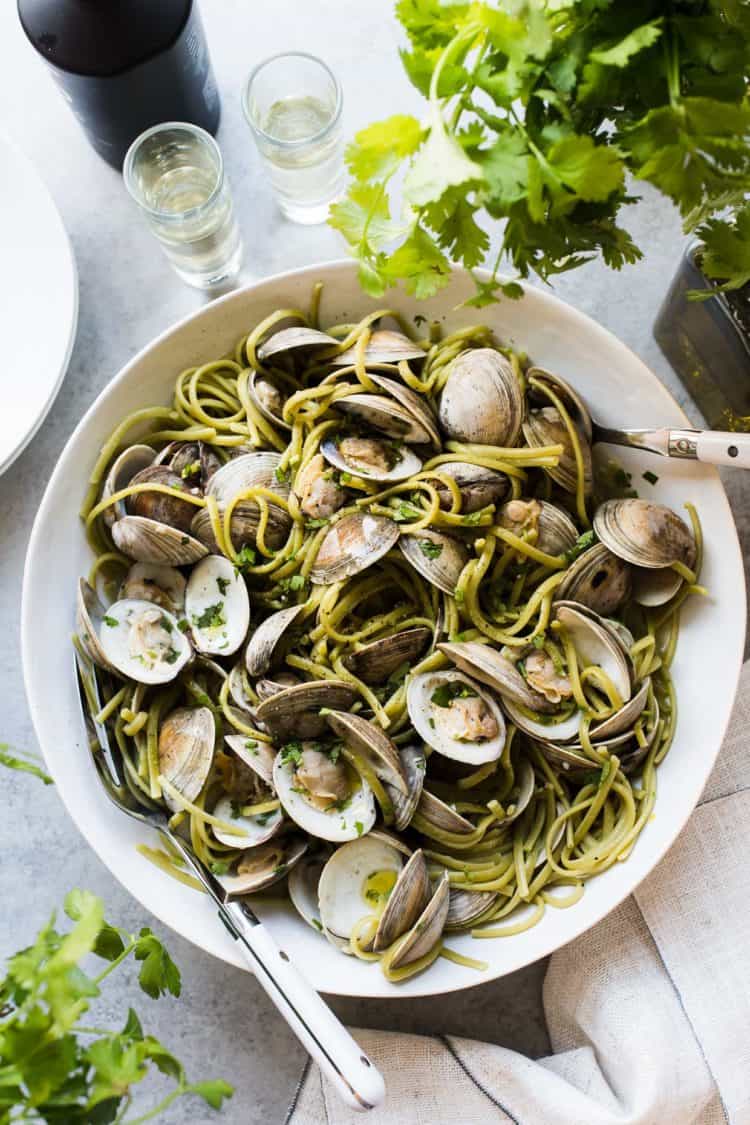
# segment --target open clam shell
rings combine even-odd
[[[425,528],[417,533],[402,535],[399,541],[399,548],[411,566],[429,582],[445,593],[454,595],[462,571],[470,557],[467,548],[457,540],[448,535]]]
[[[250,618],[250,608],[248,592],[243,578],[238,574],[230,561],[223,556],[209,555],[196,565],[190,574],[185,591],[185,610],[195,647],[201,652],[221,656],[232,654],[240,648],[247,634]]]
[[[604,543],[597,543],[581,554],[568,568],[562,581],[555,591],[555,601],[574,601],[605,617],[615,613],[630,596],[632,584],[632,570],[630,566],[611,552]]]
[[[533,546],[550,555],[561,555],[574,546],[578,538],[578,531],[570,516],[562,509],[546,501],[529,500],[511,500],[500,507],[498,515],[500,525],[518,534],[529,527],[537,530],[537,538]]]
[[[326,461],[340,471],[355,475],[363,479],[385,484],[401,482],[420,472],[422,468],[422,460],[407,446],[396,447],[390,440],[373,437],[364,438],[374,450],[379,446],[383,451],[383,457],[389,468],[369,466],[365,460],[356,455],[356,446],[352,448],[352,442],[359,440],[355,435],[342,435],[335,437],[328,437],[321,443],[320,450]],[[355,396],[341,400],[336,404],[350,403]],[[388,402],[383,396],[382,402]]]
[[[184,611],[186,580],[179,570],[172,566],[142,563],[135,563],[129,570],[122,581],[119,592],[119,598],[151,601],[177,616]]]
[[[577,427],[584,435],[588,444],[591,445],[593,428],[591,417],[586,403],[570,384],[561,377],[540,367],[534,366],[527,369],[526,376],[529,385],[528,398],[533,402],[538,402],[543,405],[548,404],[550,400],[532,384],[539,383],[550,388],[562,402]]]
[[[559,444],[564,448],[556,466],[546,467],[544,471],[566,491],[572,493],[576,490],[578,477],[577,466],[568,430],[556,407],[543,407],[529,412],[523,426],[523,432],[529,446],[535,448]],[[583,463],[584,489],[586,495],[590,495],[593,487],[593,474],[590,444],[583,433],[579,433],[579,441]]]
[[[607,674],[624,703],[630,699],[632,690],[630,667],[619,638],[610,630],[587,614],[569,604],[557,603],[554,613],[554,617],[566,631],[577,653],[588,664],[598,665]]]
[[[316,585],[327,585],[351,577],[377,562],[396,544],[400,534],[398,524],[387,517],[376,516],[365,513],[353,513],[345,516],[332,525],[323,540],[310,573],[311,582]]]
[[[102,618],[98,636],[98,644],[109,667],[116,669],[122,675],[143,684],[162,684],[173,680],[192,657],[192,648],[186,635],[180,630],[177,619],[168,611],[149,601],[126,599],[113,603]]]
[[[272,746],[266,743],[255,740],[239,734],[225,735],[224,741],[231,751],[246,765],[253,770],[266,785],[273,789],[273,768],[276,757],[276,752]]]
[[[237,833],[231,833],[212,825],[213,836],[222,844],[241,850],[257,847],[273,837],[281,830],[284,822],[283,812],[280,808],[256,815],[244,815],[236,809],[236,802],[225,796],[216,805],[213,810],[214,816],[237,829]]]
[[[312,836],[335,843],[357,839],[365,835],[374,824],[376,816],[375,802],[372,791],[366,781],[351,770],[349,795],[344,803],[331,801],[327,807],[319,807],[306,798],[304,789],[297,777],[295,762],[282,751],[275,758],[273,773],[273,787],[287,815]]]
[[[191,565],[208,554],[208,548],[198,539],[186,532],[142,516],[126,515],[116,521],[111,528],[111,536],[116,547],[129,558],[139,562],[175,566]],[[205,515],[202,510],[197,515]]]
[[[106,654],[99,640],[99,633],[103,626],[105,611],[96,591],[85,579],[81,578],[78,584],[76,599],[76,634],[84,650],[90,659],[99,667],[109,671],[115,671]]]
[[[215,725],[212,713],[207,707],[181,707],[168,714],[161,724],[158,737],[158,758],[160,774],[188,801],[193,802],[200,794],[208,778],[214,758],[215,734]],[[165,792],[164,801],[172,811],[178,811],[181,805]]]
[[[591,729],[589,735],[592,742],[597,743],[604,741],[608,741],[613,737],[631,729],[648,703],[650,680],[646,678],[636,693],[614,714]]]
[[[319,330],[303,325],[287,327],[275,332],[264,341],[257,349],[257,356],[262,362],[276,356],[305,349],[311,349],[334,348],[338,347],[338,341],[333,337]]]
[[[518,819],[528,806],[534,793],[536,782],[533,767],[527,758],[521,757],[517,763],[517,770],[512,790],[506,802],[506,816],[497,822],[501,825],[507,825]]]
[[[375,329],[371,334],[365,348],[364,357],[365,364],[396,364],[402,360],[419,360],[425,357],[425,350],[399,331],[388,329]],[[350,366],[357,362],[357,343],[349,348],[329,359],[330,366]]]
[[[506,730],[504,717],[496,700],[480,685],[460,671],[438,671],[411,676],[407,689],[407,707],[412,724],[420,737],[438,753],[455,761],[476,765],[493,761],[500,757],[505,743]],[[451,729],[449,721],[454,717],[448,713],[469,706],[478,713],[465,721],[466,729],[479,736],[471,740]],[[437,702],[441,693],[446,694],[446,702]],[[482,733],[491,729],[492,733]]]
[[[128,486],[135,475],[152,464],[156,456],[156,452],[152,447],[145,444],[134,444],[124,449],[117,457],[109,468],[102,488],[101,499],[105,500]],[[125,501],[120,501],[102,511],[102,518],[107,527],[111,527],[117,518],[125,514]]]
[[[449,373],[441,394],[439,406],[439,420],[443,433],[448,437],[460,442],[508,447],[516,445],[524,415],[524,401],[519,382],[509,361],[499,352],[491,348],[474,348],[460,353],[450,365]]]
[[[348,942],[355,928],[363,918],[377,913],[387,901],[403,867],[403,858],[399,851],[384,841],[371,837],[364,837],[345,844],[337,849],[324,866],[318,885],[320,916],[326,935],[338,942]]]
[[[259,625],[248,641],[245,653],[245,662],[248,673],[254,678],[265,674],[272,665],[277,647],[287,631],[294,623],[302,611],[302,605],[296,605],[274,612]]]
[[[275,426],[290,433],[293,427],[283,418],[283,409],[285,398],[284,393],[273,380],[254,368],[248,378],[247,387],[247,392],[253,404],[260,414]]]
[[[357,698],[357,693],[348,682],[336,680],[320,680],[298,684],[284,689],[261,701],[256,710],[257,719],[267,727],[271,735],[279,739],[301,739],[322,737],[328,730],[326,717],[320,715],[321,709],[346,710],[351,707]]]
[[[385,786],[406,798],[410,794],[397,747],[377,725],[359,716],[342,712],[333,712],[327,715],[328,725],[337,737],[342,740],[355,766],[364,777],[372,779],[371,774]],[[390,824],[394,818],[394,811],[387,792],[377,793],[385,821]]]
[[[432,638],[432,630],[422,626],[416,626],[363,645],[344,659],[343,663],[347,670],[367,684],[376,684],[385,682],[405,663],[411,665],[426,648]]]
[[[555,706],[539,693],[531,689],[515,665],[493,647],[477,642],[440,642],[437,647],[463,672],[487,685],[500,695],[506,702],[519,705],[533,711],[544,713],[553,711]]]
[[[640,567],[632,567],[632,597],[635,602],[647,608],[653,608],[666,604],[678,591],[682,585],[683,581],[682,577],[670,567],[658,569],[648,569]]]
[[[264,843],[243,852],[233,874],[219,877],[219,881],[230,899],[258,892],[281,880],[304,856],[309,846],[309,841],[295,834],[279,834]]]
[[[337,410],[390,437],[414,444],[426,444],[432,442],[432,431],[427,429],[420,419],[390,396],[371,393],[357,393],[338,399],[334,405]]]
[[[428,954],[441,939],[448,913],[450,887],[448,873],[444,872],[428,904],[401,942],[390,961],[390,968],[394,970],[413,963]]]
[[[331,849],[322,844],[313,851],[309,851],[289,873],[288,882],[289,897],[300,916],[314,929],[323,935],[323,926],[320,917],[318,890],[321,873],[332,853]]]
[[[421,849],[415,851],[401,871],[387,901],[371,946],[375,952],[381,952],[388,948],[404,933],[411,928],[426,908],[432,894],[427,865],[423,853]]]
[[[393,826],[396,831],[401,832],[407,828],[417,808],[422,793],[426,771],[426,759],[421,749],[415,746],[406,746],[399,749],[399,755],[408,791],[405,796],[398,788],[386,784],[387,792],[392,804],[394,817]]]
[[[375,372],[368,372],[369,377],[372,382],[383,390],[405,409],[418,425],[424,435],[424,442],[439,447],[442,442],[435,414],[425,398],[416,393],[404,383]]]
[[[423,789],[421,793],[415,814],[424,820],[429,826],[442,832],[446,832],[458,835],[469,835],[475,831],[475,827],[472,822],[458,813],[449,805],[427,789]]]

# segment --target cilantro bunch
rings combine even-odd
[[[489,248],[488,221],[504,224],[490,282],[479,281],[470,305],[483,306],[504,294],[520,296],[518,283],[498,281],[498,270],[510,266],[521,279],[533,274],[546,281],[597,256],[615,270],[640,258],[642,253],[619,222],[620,210],[636,202],[630,179],[650,182],[677,205],[687,230],[697,230],[705,245],[703,271],[733,289],[750,279],[750,208],[743,202],[750,187],[750,105],[746,94],[750,50],[750,2],[741,0],[499,0],[494,3],[399,0],[395,9],[411,43],[400,55],[410,80],[429,101],[424,120],[400,114],[362,129],[346,152],[352,179],[346,198],[332,207],[330,223],[344,235],[358,260],[361,286],[374,297],[400,281],[417,297],[429,297],[447,284],[451,258],[472,270],[483,262]],[[393,207],[397,184],[402,192],[402,208]],[[720,217],[726,207],[736,208],[734,219]]]
[[[144,1034],[139,1018],[131,1007],[121,1031],[89,1026],[81,1022],[108,975],[130,956],[140,962],[139,984],[149,997],[180,993],[180,974],[160,940],[147,928],[135,936],[105,922],[101,900],[86,891],[74,890],[65,898],[64,911],[73,924],[66,934],[56,930],[54,915],[32,944],[9,959],[6,978],[0,983],[0,1125],[40,1122],[52,1125],[137,1125],[153,1119],[181,1096],[195,1094],[216,1110],[233,1089],[221,1079],[190,1083],[181,1064],[157,1038]],[[172,1087],[159,1103],[148,1109],[131,1109],[135,1088],[155,1069],[172,1082]],[[91,976],[80,962],[92,954],[108,963],[97,975]]]

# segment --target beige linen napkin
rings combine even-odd
[[[355,1035],[384,1073],[388,1090],[385,1104],[365,1117],[371,1125],[693,1125],[750,1125],[750,739],[750,662],[743,668],[738,696],[725,743],[700,804],[669,854],[628,901],[586,934],[552,956],[544,987],[544,1007],[554,1055],[534,1061],[505,1048],[461,1038],[433,1038],[363,1030]],[[323,1082],[317,1068],[307,1067],[286,1125],[351,1125],[364,1119],[345,1108]]]

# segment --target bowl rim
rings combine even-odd
[[[117,372],[95,398],[66,441],[48,481],[33,524],[25,558],[21,612],[21,644],[23,676],[29,710],[42,753],[54,778],[56,764],[50,762],[40,732],[42,725],[30,657],[32,628],[31,591],[36,581],[36,561],[40,558],[39,542],[55,482],[64,471],[68,453],[95,414],[149,352],[220,306],[252,296],[256,290],[295,279],[319,280],[322,274],[356,271],[356,264],[350,259],[334,259],[279,272],[236,289],[191,312],[150,340]],[[693,814],[701,794],[678,816],[672,815],[667,838],[654,846],[645,870],[630,884],[626,879],[575,934],[561,938],[554,935],[539,948],[517,957],[512,966],[492,968],[479,982],[458,976],[446,986],[431,987],[428,972],[413,979],[421,986],[408,992],[393,987],[386,998],[408,1000],[416,996],[440,995],[482,986],[542,959],[589,930],[618,907],[646,879],[666,855]],[[648,372],[654,394],[661,393],[665,405],[691,429],[690,421],[667,387],[639,356],[608,329],[556,295],[526,283],[523,290],[544,305],[561,311],[578,327],[612,348],[620,350]],[[186,926],[178,927],[172,917],[156,903],[145,905],[137,889],[135,878],[111,866],[88,821],[81,823],[59,785],[57,792],[78,830],[117,881],[146,909],[170,929],[213,956],[248,970],[248,966],[239,958],[210,947]],[[729,673],[734,665],[735,673],[730,678],[732,702],[722,722],[716,726],[716,745],[706,759],[706,782],[718,756],[730,721],[743,663],[744,642],[747,623],[743,607],[743,626],[737,637],[737,649],[726,666]],[[738,581],[737,596],[745,606],[746,584],[742,554],[734,518],[717,470],[702,466],[719,486],[716,497],[732,530],[731,547]],[[329,994],[362,998],[383,998],[382,992],[368,992],[346,986],[346,974],[342,974],[341,987],[326,990]],[[480,280],[489,280],[490,272],[479,269],[472,271]],[[464,270],[453,266],[453,274],[465,274]],[[730,543],[723,543],[723,549],[730,549]]]

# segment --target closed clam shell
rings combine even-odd
[[[451,887],[449,894],[449,905],[444,928],[446,932],[459,931],[468,928],[482,918],[495,904],[500,896],[494,892],[475,892],[461,888]]]
[[[570,516],[562,509],[549,502],[533,500],[529,501],[513,500],[503,504],[498,513],[500,525],[517,533],[527,527],[536,529],[537,537],[533,544],[538,549],[550,555],[560,555],[571,549],[578,540],[578,531]]]
[[[563,580],[555,591],[554,601],[565,600],[574,601],[591,609],[596,613],[606,616],[616,612],[630,597],[632,584],[632,571],[630,566],[611,552],[603,543],[597,543],[581,554],[567,569]]]
[[[543,405],[549,404],[550,400],[535,384],[540,384],[551,389],[561,401],[571,417],[586,438],[587,442],[591,445],[593,427],[590,413],[585,402],[572,386],[560,376],[540,367],[534,366],[527,369],[526,376],[529,389],[528,393],[531,401],[539,402]]]
[[[405,663],[411,664],[426,648],[432,636],[432,630],[422,626],[417,626],[365,644],[345,658],[343,662],[348,671],[368,684],[375,684],[387,681],[393,673]]]
[[[169,713],[160,725],[158,739],[158,753],[159,771],[179,792],[188,801],[193,802],[200,794],[207,780],[213,761],[216,730],[212,712],[206,707],[181,707]],[[165,792],[163,796],[166,804],[173,811],[179,811],[180,805]]]
[[[278,835],[258,846],[243,852],[233,874],[217,877],[227,895],[231,899],[258,892],[281,880],[304,856],[309,846],[307,839],[295,834]]]
[[[300,684],[287,688],[263,700],[256,709],[257,720],[267,727],[272,736],[282,739],[299,739],[318,738],[328,730],[326,717],[319,714],[322,707],[334,710],[348,710],[357,698],[357,693],[347,682],[335,680],[319,680]]]
[[[490,687],[508,702],[518,704],[528,709],[543,713],[553,711],[556,707],[542,695],[531,689],[514,664],[495,649],[488,645],[472,641],[468,642],[441,642],[437,647],[461,670]]]
[[[448,535],[425,528],[418,532],[401,536],[398,546],[403,555],[416,571],[443,592],[454,595],[461,572],[469,560],[469,553],[464,544]]]
[[[249,639],[245,653],[245,665],[250,676],[255,677],[263,675],[272,665],[276,648],[286,632],[294,623],[303,609],[303,605],[295,605],[273,613],[261,623]]]
[[[310,574],[311,583],[318,585],[327,585],[353,576],[381,559],[396,543],[400,534],[398,524],[387,517],[375,516],[365,513],[353,513],[342,518],[332,525],[323,540]]]
[[[491,348],[475,348],[460,353],[450,365],[449,373],[441,394],[439,406],[439,419],[442,430],[446,436],[460,442],[509,447],[517,443],[524,414],[524,401],[520,386],[510,362],[499,352]]]
[[[142,516],[184,531],[189,531],[196,509],[194,504],[178,497],[157,491],[146,490],[128,496],[125,501],[126,510],[130,515]],[[185,482],[167,466],[159,465],[151,465],[132,476],[128,486],[133,486],[153,484],[179,491],[190,492]]]
[[[276,473],[281,461],[281,455],[271,452],[248,452],[233,458],[213,474],[206,488],[206,494],[215,497],[222,516],[227,506],[239,495],[252,488],[264,488],[285,500],[289,497],[290,486],[287,480],[279,480]],[[231,524],[232,540],[236,548],[254,543],[260,519],[260,509],[253,499],[245,499],[238,502],[233,510]],[[265,538],[267,544],[272,550],[282,545],[291,526],[291,519],[285,509],[267,498],[268,505],[268,519]],[[203,509],[193,518],[192,533],[216,554],[217,548],[208,511]]]
[[[115,493],[128,486],[133,476],[153,463],[157,453],[152,447],[145,444],[134,444],[126,448],[119,454],[110,467],[106,475],[101,495],[102,500],[107,499]],[[125,514],[124,500],[105,509],[102,514],[102,519],[109,528],[118,516]]]
[[[432,894],[427,866],[423,852],[419,849],[413,853],[406,865],[403,867],[391,892],[374,937],[372,947],[375,952],[380,952],[391,946],[393,942],[414,925],[427,906]]]
[[[426,429],[422,421],[398,402],[387,395],[379,395],[371,393],[357,393],[338,399],[334,404],[335,408],[348,417],[353,417],[371,428],[379,431],[390,437],[416,444],[426,444],[433,440],[431,430]]]
[[[257,349],[257,355],[260,360],[264,361],[284,353],[297,351],[301,349],[318,349],[331,347],[338,348],[338,341],[333,337],[316,329],[304,325],[284,328],[272,334]]]
[[[111,535],[115,546],[129,558],[138,562],[176,566],[189,566],[209,554],[208,547],[193,535],[170,526],[141,516],[126,515],[112,524]]]
[[[635,498],[608,500],[595,511],[593,525],[597,536],[614,554],[635,566],[658,569],[679,561],[691,569],[696,558],[696,545],[690,529],[674,511],[666,506]]]
[[[507,494],[509,487],[508,478],[495,470],[467,462],[450,461],[436,465],[435,472],[454,479],[461,492],[462,500],[461,512],[465,514],[469,514],[491,504],[496,503]],[[451,505],[452,496],[448,488],[433,479],[433,484],[439,492],[442,507],[448,509]]]
[[[220,506],[229,503],[242,491],[255,487],[267,488],[285,499],[289,496],[290,484],[286,479],[279,480],[276,473],[281,461],[281,455],[273,452],[250,452],[234,457],[224,464],[211,478],[206,491],[215,498]]]
[[[574,493],[577,485],[577,466],[568,430],[561,416],[555,407],[544,407],[529,411],[527,418],[523,425],[523,432],[529,446],[533,448],[559,444],[564,447],[557,466],[545,467],[545,472],[566,491]],[[593,474],[590,444],[583,433],[579,433],[579,443],[582,455],[585,494],[590,496],[593,486]]]
[[[449,908],[449,880],[448,873],[444,872],[428,904],[402,941],[390,962],[390,968],[394,970],[412,963],[427,955],[434,947],[442,935]]]
[[[336,711],[332,708],[331,713],[326,716],[328,725],[337,737],[341,739],[348,748],[370,765],[378,779],[394,788],[404,796],[408,796],[408,789],[397,747],[377,725],[357,715]]]
[[[403,360],[414,360],[423,359],[426,353],[422,347],[411,340],[402,332],[390,329],[375,329],[371,334],[365,348],[364,357],[365,364],[395,364]],[[351,366],[357,361],[357,343],[332,358],[328,362],[333,366]]]

